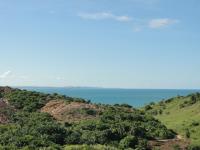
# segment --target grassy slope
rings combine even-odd
[[[176,97],[178,98],[174,98],[171,102],[167,103],[164,103],[164,107],[159,104],[156,104],[152,106],[153,108],[153,110],[158,110],[162,109],[163,112],[160,114],[154,116],[161,121],[163,123],[169,128],[174,130],[175,131],[183,137],[185,137],[186,133],[186,129],[189,129],[191,142],[193,144],[198,144],[200,145],[200,101],[190,106],[187,106],[183,108],[180,108],[180,104],[181,104],[185,101],[191,100],[190,99],[190,97]],[[199,125],[192,125],[193,122],[199,123]],[[152,110],[148,111],[151,112]]]

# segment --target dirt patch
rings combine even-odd
[[[76,102],[68,102],[64,100],[53,100],[49,102],[41,109],[41,112],[45,112],[50,114],[56,119],[63,122],[78,122],[82,120],[84,120],[93,119],[98,117],[102,110],[102,109],[98,107],[95,105],[86,103]]]
[[[174,139],[162,140],[150,141],[149,144],[151,148],[157,148],[161,150],[174,150],[175,147],[179,147],[182,150],[186,150],[190,143],[190,142],[186,140],[181,137],[181,138],[177,136],[178,137]]]
[[[10,113],[14,111],[15,110],[11,107],[9,105],[6,101],[6,100],[1,98],[0,101],[0,124],[5,124],[9,122],[9,116],[10,118],[9,113]]]
[[[0,124],[5,124],[9,122],[9,119],[7,118],[8,117],[3,114],[0,114]]]
[[[8,87],[0,87],[0,93],[5,94],[11,93],[11,92],[15,90],[15,89]]]
[[[1,98],[0,99],[0,109],[7,107],[8,105],[6,101],[7,100],[5,100]]]

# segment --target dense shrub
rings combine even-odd
[[[47,113],[41,113],[40,110],[49,100],[55,100],[63,99],[67,102],[74,101],[84,103],[91,103],[81,99],[72,98],[56,94],[46,94],[21,90],[15,90],[4,95],[14,109],[1,109],[0,111],[9,116],[10,124],[0,125],[0,149],[45,149],[49,150],[58,149],[62,149],[64,145],[80,144],[75,146],[65,146],[66,150],[76,149],[101,150],[113,150],[120,147],[123,149],[135,149],[142,150],[147,148],[147,140],[154,139],[161,139],[172,138],[174,137],[174,133],[150,115],[146,115],[143,111],[137,110],[126,104],[112,106],[110,105],[99,105],[103,111],[98,117],[93,118],[93,120],[83,120],[80,122],[69,123],[67,122],[59,123]],[[96,115],[96,111],[87,108],[78,110],[83,114]],[[149,110],[153,107],[149,105],[145,108]]]
[[[200,145],[190,145],[187,150],[200,150]]]
[[[120,141],[119,146],[121,149],[134,148],[135,148],[138,143],[138,139],[136,137],[132,136],[128,135],[130,136],[127,136]]]
[[[71,145],[67,146],[63,149],[66,150],[118,150],[118,149],[113,147],[102,145]]]
[[[191,124],[191,126],[199,126],[200,124],[198,121],[193,121]]]
[[[145,107],[145,111],[151,110],[152,109],[151,105],[146,105]]]
[[[66,130],[59,124],[50,116],[48,114],[40,113],[35,113],[19,112],[14,115],[13,120],[14,123],[9,125],[4,125],[0,126],[0,132],[1,136],[0,137],[0,145],[5,146],[12,144],[14,146],[20,148],[28,146],[31,147],[48,147],[57,144],[61,145],[66,144],[64,140],[66,135]]]
[[[157,139],[174,138],[174,133],[169,130],[164,126],[157,120],[150,116],[145,115],[136,110],[131,112],[126,110],[111,107],[106,110],[99,119],[88,121],[83,121],[78,124],[72,125],[69,130],[69,134],[66,138],[66,142],[69,144],[103,144],[112,145],[118,147],[120,142],[120,147],[121,147],[132,140],[132,143],[126,144],[132,147],[139,147],[139,143],[140,143],[140,147],[146,146],[145,142],[137,142],[135,141],[146,141],[146,139]]]
[[[190,138],[190,132],[188,128],[187,130],[186,128],[185,133],[186,138]]]
[[[56,93],[52,94],[46,94],[38,92],[22,90],[16,90],[7,94],[5,94],[5,98],[9,100],[9,103],[15,107],[15,108],[23,110],[23,111],[32,112],[36,111],[42,108],[48,101],[53,100],[60,99],[68,101],[68,102],[73,101],[85,103],[87,103],[88,102],[83,99],[79,98],[76,98],[68,97],[64,95],[60,95]]]
[[[185,101],[181,104],[180,103],[180,108],[182,108],[190,106],[196,104],[199,100],[200,102],[200,93],[197,93],[189,95],[186,97],[190,99]]]

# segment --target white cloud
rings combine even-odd
[[[11,71],[7,71],[5,72],[0,75],[0,79],[4,79],[10,76],[12,72]]]
[[[159,19],[153,19],[149,21],[149,27],[154,29],[159,28],[165,27],[176,23],[179,21],[177,20],[166,18],[161,18]]]
[[[126,22],[131,21],[131,17],[123,15],[116,15],[111,13],[105,12],[102,12],[98,13],[80,13],[77,15],[83,19],[94,20],[102,20],[109,19],[122,22]]]
[[[108,12],[100,12],[98,13],[79,13],[78,16],[83,19],[90,20],[113,20],[123,22],[130,22],[134,24],[133,32],[139,32],[146,28],[155,29],[166,27],[174,24],[179,22],[179,20],[167,18],[157,18],[149,20],[140,18],[134,18],[129,16],[123,15],[116,15],[112,13]],[[140,0],[136,0],[134,1],[138,1]],[[154,0],[156,1],[158,0]]]

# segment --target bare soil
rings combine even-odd
[[[95,105],[86,103],[76,102],[70,102],[70,103],[63,100],[53,100],[49,102],[41,109],[41,112],[45,112],[50,114],[56,119],[63,122],[78,122],[82,120],[86,120],[93,119],[99,116],[100,111],[101,113],[101,108],[100,108]],[[83,113],[84,110],[91,110],[95,112],[97,113],[90,115],[92,114]]]
[[[183,136],[177,135],[175,139],[171,139],[161,140],[150,141],[149,144],[151,148],[157,148],[161,150],[174,150],[175,145],[176,146],[180,146],[178,147],[182,150],[186,150],[190,143],[190,142],[182,137]]]

